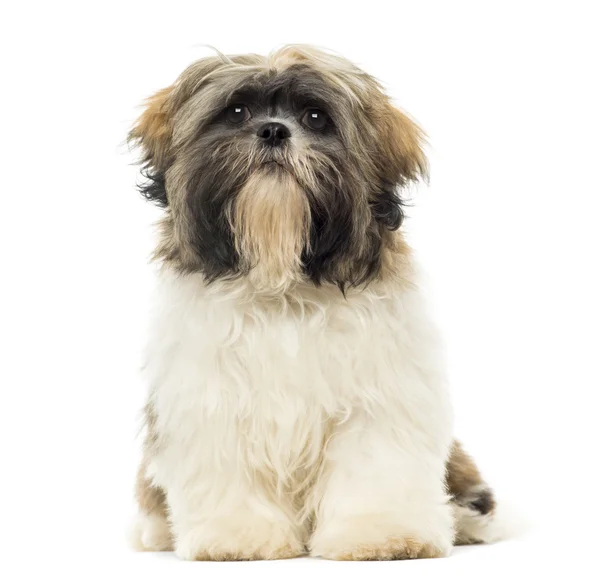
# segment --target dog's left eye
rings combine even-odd
[[[323,130],[327,125],[329,121],[329,117],[326,113],[321,110],[317,109],[308,109],[302,118],[302,123],[311,129],[318,131]]]
[[[249,109],[244,105],[232,105],[226,109],[226,118],[229,123],[237,125],[249,120],[251,116]]]

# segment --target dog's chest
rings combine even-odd
[[[356,298],[347,300],[342,295],[324,294],[305,301],[283,303],[273,300],[242,301],[237,298],[223,298],[181,286],[172,286],[155,324],[148,355],[148,370],[152,384],[171,395],[190,398],[207,412],[227,404],[239,414],[252,413],[258,408],[275,412],[291,402],[320,407],[330,414],[348,406],[369,380],[376,380],[383,361],[386,366],[398,351],[398,313],[390,299]]]
[[[380,391],[402,385],[403,359],[414,356],[409,346],[416,339],[411,332],[410,312],[395,298],[362,294],[346,299],[339,293],[314,293],[285,303],[209,293],[185,280],[170,283],[162,294],[147,356],[146,373],[151,389],[151,401],[156,416],[155,429],[169,442],[189,455],[197,443],[207,450],[236,449],[269,464],[277,473],[289,474],[298,466],[315,466],[331,427],[368,401],[377,404]]]

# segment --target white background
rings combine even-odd
[[[600,310],[599,259],[600,161],[599,20],[592,2],[485,2],[321,1],[123,2],[15,2],[2,8],[0,251],[1,255],[0,480],[0,578],[23,580],[53,573],[64,579],[129,578],[133,579],[320,578],[475,579],[536,578],[550,572],[597,579],[598,489]],[[527,535],[493,546],[458,549],[446,560],[381,563],[331,563],[308,559],[270,563],[180,563],[172,555],[132,554],[125,543],[139,443],[135,438],[145,388],[138,373],[153,272],[148,262],[158,210],[143,202],[134,189],[137,171],[123,140],[143,98],[171,82],[189,62],[209,53],[198,44],[211,44],[226,52],[263,52],[292,41],[312,43],[337,50],[383,80],[391,95],[424,126],[430,137],[431,182],[415,190],[406,228],[430,276],[438,318],[446,338],[459,435],[499,494],[530,527]]]

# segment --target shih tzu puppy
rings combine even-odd
[[[422,131],[392,104],[376,80],[343,58],[305,46],[287,46],[269,55],[216,56],[196,61],[170,86],[153,95],[129,136],[143,151],[144,196],[164,208],[156,259],[161,262],[157,305],[145,367],[149,391],[145,414],[146,438],[137,487],[139,511],[134,541],[143,550],[174,550],[184,560],[280,559],[307,554],[337,560],[403,559],[448,556],[453,544],[491,540],[495,500],[472,461],[452,438],[452,421],[439,342],[419,289],[417,268],[400,229],[403,218],[402,190],[426,172]]]

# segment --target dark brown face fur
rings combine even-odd
[[[390,233],[402,224],[401,188],[425,172],[426,162],[421,148],[422,134],[416,125],[392,105],[375,80],[345,60],[311,48],[289,46],[269,56],[208,57],[191,65],[173,85],[152,97],[130,136],[143,147],[146,181],[141,193],[167,209],[158,256],[184,272],[202,272],[207,280],[248,276],[256,286],[280,286],[295,280],[309,280],[316,284],[331,283],[343,288],[367,282],[380,274],[384,249],[393,242]]]

